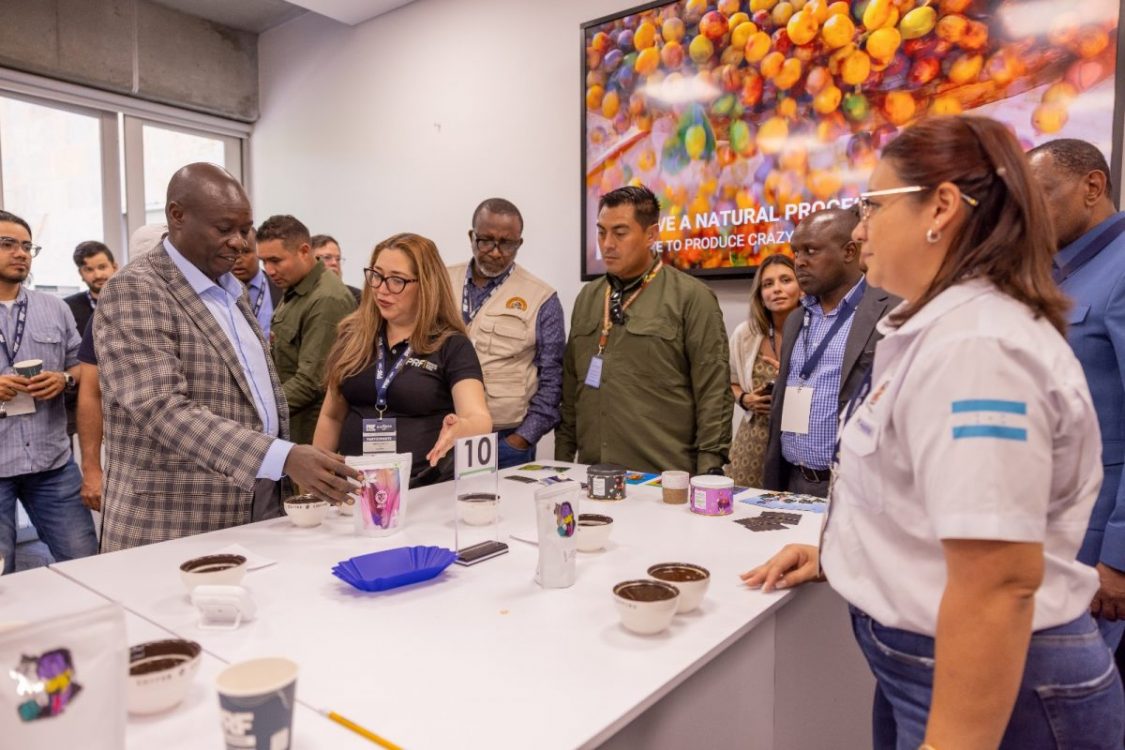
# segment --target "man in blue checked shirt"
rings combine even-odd
[[[563,311],[555,290],[514,262],[522,243],[523,219],[517,207],[506,199],[490,198],[481,203],[474,212],[469,233],[472,261],[449,267],[452,288],[482,366],[487,402],[499,440],[498,468],[512,467],[534,460],[537,441],[559,423],[562,392],[562,360],[566,342]]]
[[[22,502],[38,532],[56,560],[63,561],[97,553],[97,541],[91,516],[78,495],[82,479],[71,453],[63,393],[75,391],[79,338],[72,314],[62,299],[26,289],[23,284],[30,272],[32,260],[41,248],[33,244],[29,224],[16,215],[0,210],[0,555],[3,559],[3,573],[15,571],[16,501]],[[20,375],[14,367],[18,362],[25,373],[38,368],[38,375]]]
[[[791,244],[798,282],[803,292],[802,308],[788,318],[784,329],[779,374],[772,396],[770,431],[763,482],[767,490],[783,490],[825,497],[827,493],[839,414],[852,394],[861,386],[873,360],[875,344],[880,337],[875,328],[878,322],[899,300],[867,284],[859,264],[859,245],[850,236],[860,219],[856,211],[845,209],[828,209],[812,214],[801,221],[793,233]]]

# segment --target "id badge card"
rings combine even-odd
[[[27,393],[17,392],[15,396],[5,404],[5,412],[7,416],[18,416],[32,414],[36,413],[36,406],[34,398]]]
[[[393,418],[385,418],[383,419],[363,419],[362,424],[362,449],[364,455],[388,453],[397,453],[397,420]]]
[[[780,431],[803,435],[808,434],[811,417],[811,405],[814,389],[806,386],[790,386],[786,387]]]
[[[603,359],[599,354],[592,357],[584,382],[586,386],[592,388],[596,389],[600,388],[602,376]]]

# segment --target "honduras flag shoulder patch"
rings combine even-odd
[[[1027,402],[995,399],[969,399],[952,402],[951,409],[953,417],[952,436],[954,440],[982,438],[987,438],[1027,442]]]

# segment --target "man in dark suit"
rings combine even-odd
[[[98,297],[105,284],[117,270],[117,265],[113,254],[109,247],[100,242],[91,240],[79,243],[74,250],[73,260],[88,290],[63,298],[70,309],[75,321],[77,330],[80,336],[84,333],[96,307]],[[67,435],[73,437],[76,431],[76,394],[68,391],[65,396],[65,402],[67,418]]]
[[[789,316],[784,327],[779,374],[774,388],[763,484],[766,489],[791,491],[825,497],[827,493],[839,414],[860,386],[873,361],[875,344],[880,337],[875,325],[899,300],[867,284],[859,264],[859,246],[850,236],[860,218],[854,210],[828,209],[807,216],[798,224],[791,241],[797,278],[803,293],[802,309]]]
[[[1074,302],[1069,315],[1068,340],[1084,370],[1098,417],[1102,443],[1103,482],[1078,559],[1097,568],[1101,586],[1090,607],[1110,648],[1117,648],[1125,628],[1125,481],[1122,474],[1125,461],[1125,212],[1117,212],[1111,198],[1110,169],[1102,153],[1094,145],[1071,138],[1045,142],[1028,154],[1032,173],[1047,195],[1059,249],[1055,259],[1055,281]]]
[[[332,236],[325,234],[318,234],[311,237],[310,242],[315,258],[323,263],[327,269],[333,272],[337,277],[342,279],[342,252],[338,243]],[[348,285],[347,288],[354,298],[357,305],[361,302],[362,291],[358,288]]]
[[[106,461],[101,550],[112,551],[233,526],[280,514],[277,481],[286,474],[306,491],[335,502],[343,502],[352,486],[347,478],[358,475],[338,455],[288,441],[288,413],[281,385],[243,287],[230,273],[254,226],[249,201],[243,188],[225,169],[197,162],[176,172],[169,183],[166,210],[169,233],[161,245],[128,266],[106,285],[95,314],[93,332],[102,394]]]
[[[83,281],[87,287],[87,291],[79,292],[64,299],[74,316],[79,336],[84,332],[96,307],[98,297],[107,281],[117,270],[117,265],[113,254],[109,247],[99,241],[85,241],[77,245],[73,254],[73,260]]]

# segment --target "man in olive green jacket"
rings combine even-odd
[[[268,218],[257,231],[258,249],[266,274],[285,293],[272,316],[270,331],[271,351],[289,408],[291,438],[294,443],[311,444],[325,393],[324,366],[329,350],[336,337],[339,322],[356,308],[356,302],[342,281],[313,256],[308,228],[293,216],[279,215]]]
[[[599,203],[598,240],[608,274],[584,286],[575,303],[564,362],[561,422],[555,433],[555,460],[585,463],[614,463],[640,471],[684,470],[694,474],[721,473],[730,447],[733,399],[729,385],[728,342],[722,314],[714,294],[701,281],[660,263],[650,250],[658,235],[659,203],[654,195],[644,187],[624,187],[603,195]]]

